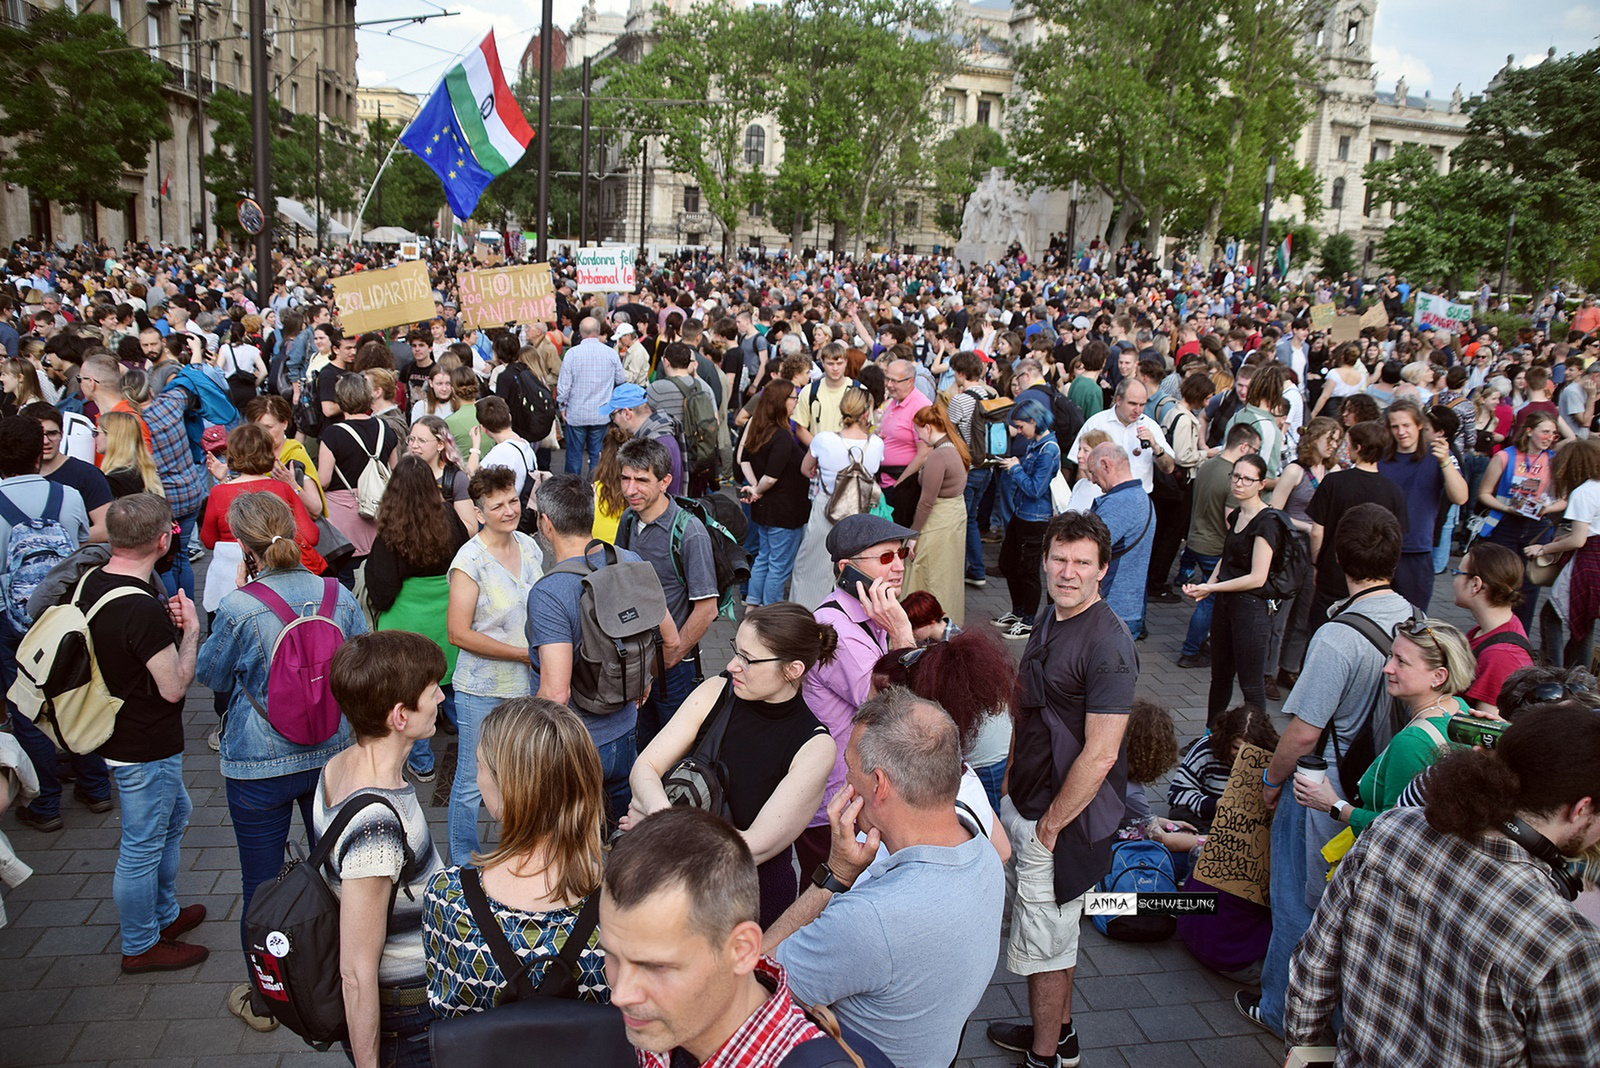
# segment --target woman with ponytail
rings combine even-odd
[[[640,755],[630,776],[633,798],[622,828],[670,804],[661,780],[693,750],[702,734],[730,702],[726,731],[716,758],[727,768],[726,813],[744,837],[759,867],[761,927],[768,928],[799,895],[793,845],[819,808],[837,750],[829,731],[809,709],[801,688],[807,671],[834,658],[839,638],[832,625],[817,622],[809,611],[792,601],[750,608],[729,647],[732,655],[725,672],[700,684]]]
[[[1593,1005],[1600,996],[1600,933],[1573,903],[1581,882],[1563,858],[1580,855],[1600,843],[1600,715],[1584,699],[1530,709],[1509,725],[1494,750],[1473,749],[1446,756],[1432,768],[1424,809],[1397,808],[1379,817],[1344,857],[1290,963],[1283,1035],[1290,1045],[1334,1045],[1334,1013],[1343,1014],[1337,1040],[1339,1063],[1486,1065],[1572,1065],[1593,1063],[1598,1039]]]
[[[226,526],[243,550],[234,578],[238,587],[221,599],[198,657],[195,681],[229,697],[220,735],[221,770],[240,859],[242,882],[241,923],[255,890],[278,874],[297,807],[309,837],[312,833],[312,801],[322,767],[351,741],[348,726],[342,722],[334,736],[317,745],[298,745],[281,736],[257,711],[252,701],[265,708],[272,649],[285,624],[257,594],[263,586],[298,613],[320,609],[331,592],[334,596],[331,617],[348,638],[368,631],[365,617],[351,592],[332,579],[322,579],[303,565],[295,518],[285,500],[273,493],[256,492],[236,496],[227,509]],[[271,1031],[277,1022],[251,1011],[248,983],[233,987],[226,1002],[231,1012],[257,1031]]]

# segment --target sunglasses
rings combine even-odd
[[[929,646],[919,646],[903,652],[898,660],[901,667],[908,670],[926,653]]]
[[[906,560],[910,553],[910,549],[904,545],[897,549],[886,550],[875,557],[871,557],[858,554],[850,559],[863,560],[876,559],[881,566],[889,566],[897,556],[902,561]]]
[[[1424,637],[1434,639],[1434,632],[1427,618],[1420,613],[1416,613],[1409,619],[1396,625],[1396,633],[1404,635],[1414,640]]]
[[[1532,691],[1531,697],[1535,702],[1544,703],[1562,700],[1580,694],[1586,694],[1590,693],[1589,687],[1581,683],[1569,683],[1553,681],[1541,684]]]

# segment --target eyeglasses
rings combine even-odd
[[[63,435],[63,431],[59,430],[44,430],[43,435],[44,439],[48,440],[55,439],[61,439]]]
[[[908,558],[910,551],[908,547],[902,546],[897,549],[886,550],[874,557],[859,554],[850,558],[857,560],[867,560],[876,559],[881,566],[889,566],[897,555],[902,562]]]
[[[747,667],[752,667],[759,664],[774,662],[782,662],[785,658],[777,657],[754,658],[738,649],[736,643],[736,639],[730,639],[728,645],[731,652],[730,662],[737,659]]]
[[[1473,578],[1478,577],[1475,573],[1458,568],[1451,567],[1451,573],[1455,576],[1457,576]]]
[[[912,377],[903,377],[901,378],[887,378],[886,381],[892,384],[899,384],[912,381]]]
[[[1262,478],[1235,473],[1230,475],[1230,480],[1236,484],[1247,484],[1259,482],[1263,482],[1265,478]]]

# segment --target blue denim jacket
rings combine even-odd
[[[265,704],[270,653],[283,625],[268,607],[251,595],[237,590],[226,595],[219,605],[208,636],[198,655],[196,680],[215,691],[231,694],[221,737],[221,770],[226,779],[261,779],[318,769],[351,742],[348,724],[343,722],[336,736],[317,746],[300,746],[285,739],[260,717],[244,694],[249,693]],[[325,580],[302,568],[265,571],[259,580],[304,614],[309,614],[322,604]],[[366,618],[350,591],[340,586],[334,620],[349,638],[369,631]]]
[[[1021,520],[1046,523],[1052,518],[1053,508],[1050,486],[1052,479],[1060,470],[1060,449],[1053,432],[1048,432],[1032,441],[1018,464],[1006,472],[1006,476],[1014,515]]]

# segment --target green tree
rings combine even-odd
[[[1350,234],[1338,233],[1328,235],[1322,243],[1320,250],[1320,273],[1327,278],[1337,281],[1347,273],[1354,272],[1357,268],[1353,239]]]
[[[441,184],[435,174],[415,156],[402,147],[395,154],[383,175],[381,184],[369,201],[363,219],[364,228],[371,229],[381,226],[400,226],[416,233],[428,235],[445,201]],[[403,127],[380,118],[368,126],[368,139],[363,148],[363,178],[368,185]]]
[[[623,99],[615,108],[623,126],[631,128],[635,151],[642,149],[645,135],[654,135],[667,163],[699,188],[701,203],[721,228],[723,256],[731,255],[734,232],[741,212],[758,193],[762,183],[745,156],[745,130],[766,110],[765,87],[759,67],[765,47],[756,32],[757,21],[750,12],[719,4],[694,7],[680,16],[658,6],[652,48],[636,62],[618,67],[606,83],[606,95]],[[653,103],[665,100],[697,103]]]
[[[101,15],[75,15],[58,6],[35,14],[26,28],[0,25],[0,136],[16,140],[0,160],[0,176],[60,203],[68,212],[90,203],[117,204],[126,198],[121,179],[125,170],[143,170],[151,143],[171,137],[167,105],[161,94],[168,70],[140,51],[113,51],[127,46],[126,36],[113,20]]]
[[[1485,169],[1463,166],[1447,174],[1440,174],[1430,153],[1418,145],[1403,145],[1391,159],[1369,163],[1364,172],[1373,205],[1395,204],[1401,209],[1380,243],[1380,258],[1385,265],[1407,276],[1414,283],[1438,283],[1454,290],[1462,280],[1499,262],[1507,218],[1516,196],[1514,184],[1506,177]]]
[[[1005,145],[999,133],[989,126],[975,125],[956,129],[935,145],[931,153],[931,171],[932,185],[942,197],[954,198],[940,202],[936,214],[937,225],[947,233],[958,234],[967,199],[993,167],[1004,167],[1009,159]]]

